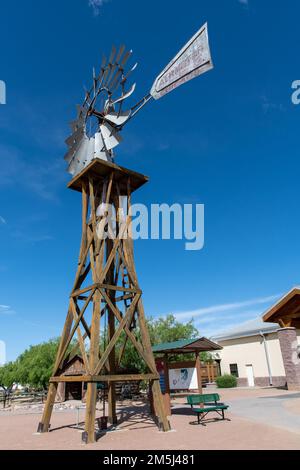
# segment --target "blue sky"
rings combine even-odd
[[[0,339],[6,341],[8,359],[13,359],[28,346],[59,334],[63,325],[78,253],[80,230],[80,196],[65,188],[69,178],[63,159],[69,122],[74,116],[76,103],[82,100],[84,84],[89,86],[92,68],[100,63],[102,52],[109,53],[112,44],[124,43],[134,51],[134,59],[140,63],[135,75],[137,83],[136,99],[148,92],[155,77],[204,22],[208,20],[214,70],[148,106],[123,132],[124,144],[118,148],[118,162],[150,176],[151,182],[135,195],[135,203],[205,203],[205,248],[198,252],[186,252],[182,241],[137,241],[136,259],[147,315],[156,316],[174,312],[183,322],[193,317],[202,334],[209,335],[258,316],[283,293],[299,283],[299,171],[300,167],[298,135],[300,108],[291,103],[291,83],[300,78],[298,53],[300,4],[295,0],[270,2],[266,0],[209,0],[163,1],[110,0],[89,5],[89,0],[27,0],[22,2],[1,2],[1,43],[0,78],[7,84],[7,104],[0,106]]]

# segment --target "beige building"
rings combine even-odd
[[[231,374],[237,377],[239,386],[285,386],[287,382],[280,344],[277,331],[281,327],[276,323],[264,323],[259,317],[258,319],[245,323],[233,329],[211,338],[215,342],[222,346],[223,350],[218,353],[221,360],[220,365],[222,374]],[[297,329],[298,343],[299,341],[300,331]]]

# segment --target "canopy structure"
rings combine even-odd
[[[160,375],[161,386],[163,391],[165,406],[168,415],[171,415],[171,394],[169,374],[172,364],[169,360],[169,356],[174,355],[185,354],[189,355],[194,353],[195,357],[194,363],[190,361],[188,362],[176,363],[179,368],[191,367],[196,368],[198,389],[199,394],[202,394],[202,372],[200,354],[202,352],[209,352],[222,350],[222,347],[210,340],[204,337],[196,339],[182,340],[169,343],[164,343],[156,345],[152,348],[153,353],[164,357],[156,362],[158,371]],[[211,379],[210,382],[214,382],[214,372],[208,375]],[[214,370],[213,365],[210,370]]]
[[[200,339],[181,340],[174,342],[168,343],[164,343],[157,345],[152,348],[154,353],[173,354],[185,354],[216,351],[222,349],[222,347],[208,339],[204,337],[198,338]]]
[[[263,319],[264,322],[278,323],[281,328],[285,328],[290,327],[300,328],[300,287],[295,287],[283,297],[272,307],[264,314]]]

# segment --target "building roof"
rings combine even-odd
[[[295,287],[285,295],[263,315],[264,322],[275,322],[282,327],[293,327],[300,328],[300,287]]]
[[[208,339],[203,337],[197,339],[181,340],[174,342],[155,345],[152,349],[154,353],[165,353],[182,354],[180,353],[187,354],[193,352],[202,352],[213,351],[223,349],[219,345]]]
[[[233,328],[220,333],[217,335],[212,337],[212,340],[217,342],[226,340],[235,339],[254,336],[259,335],[261,332],[265,334],[275,332],[279,329],[278,323],[264,323],[260,317],[258,318],[248,321],[237,326]]]

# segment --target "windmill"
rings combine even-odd
[[[65,157],[72,179],[67,187],[82,193],[82,234],[78,265],[70,298],[69,307],[50,383],[47,400],[38,432],[48,432],[58,386],[67,386],[71,383],[85,383],[87,387],[85,429],[82,437],[84,442],[91,443],[96,439],[95,425],[97,393],[97,384],[105,381],[108,385],[108,416],[110,424],[117,425],[115,383],[127,383],[138,380],[148,380],[153,397],[154,413],[158,425],[164,432],[170,429],[162,398],[158,373],[155,366],[142,300],[142,292],[139,286],[135,266],[132,240],[130,234],[132,193],[149,181],[146,176],[115,164],[115,150],[122,140],[121,134],[124,127],[152,99],[159,99],[182,84],[213,68],[209,45],[206,23],[180,51],[155,80],[149,93],[131,107],[126,104],[135,91],[135,84],[128,85],[137,63],[127,70],[126,66],[133,53],[122,46],[117,50],[114,46],[108,59],[103,58],[99,73],[94,70],[91,89],[86,90],[83,104],[78,106],[76,119],[70,123],[72,133],[67,139],[68,151]],[[122,361],[129,341],[145,363],[146,373],[125,373],[122,369]],[[66,376],[62,375],[63,365],[80,351],[87,374],[78,376]],[[115,216],[112,224],[108,213],[109,207],[113,207]],[[77,342],[72,341],[77,333]]]

